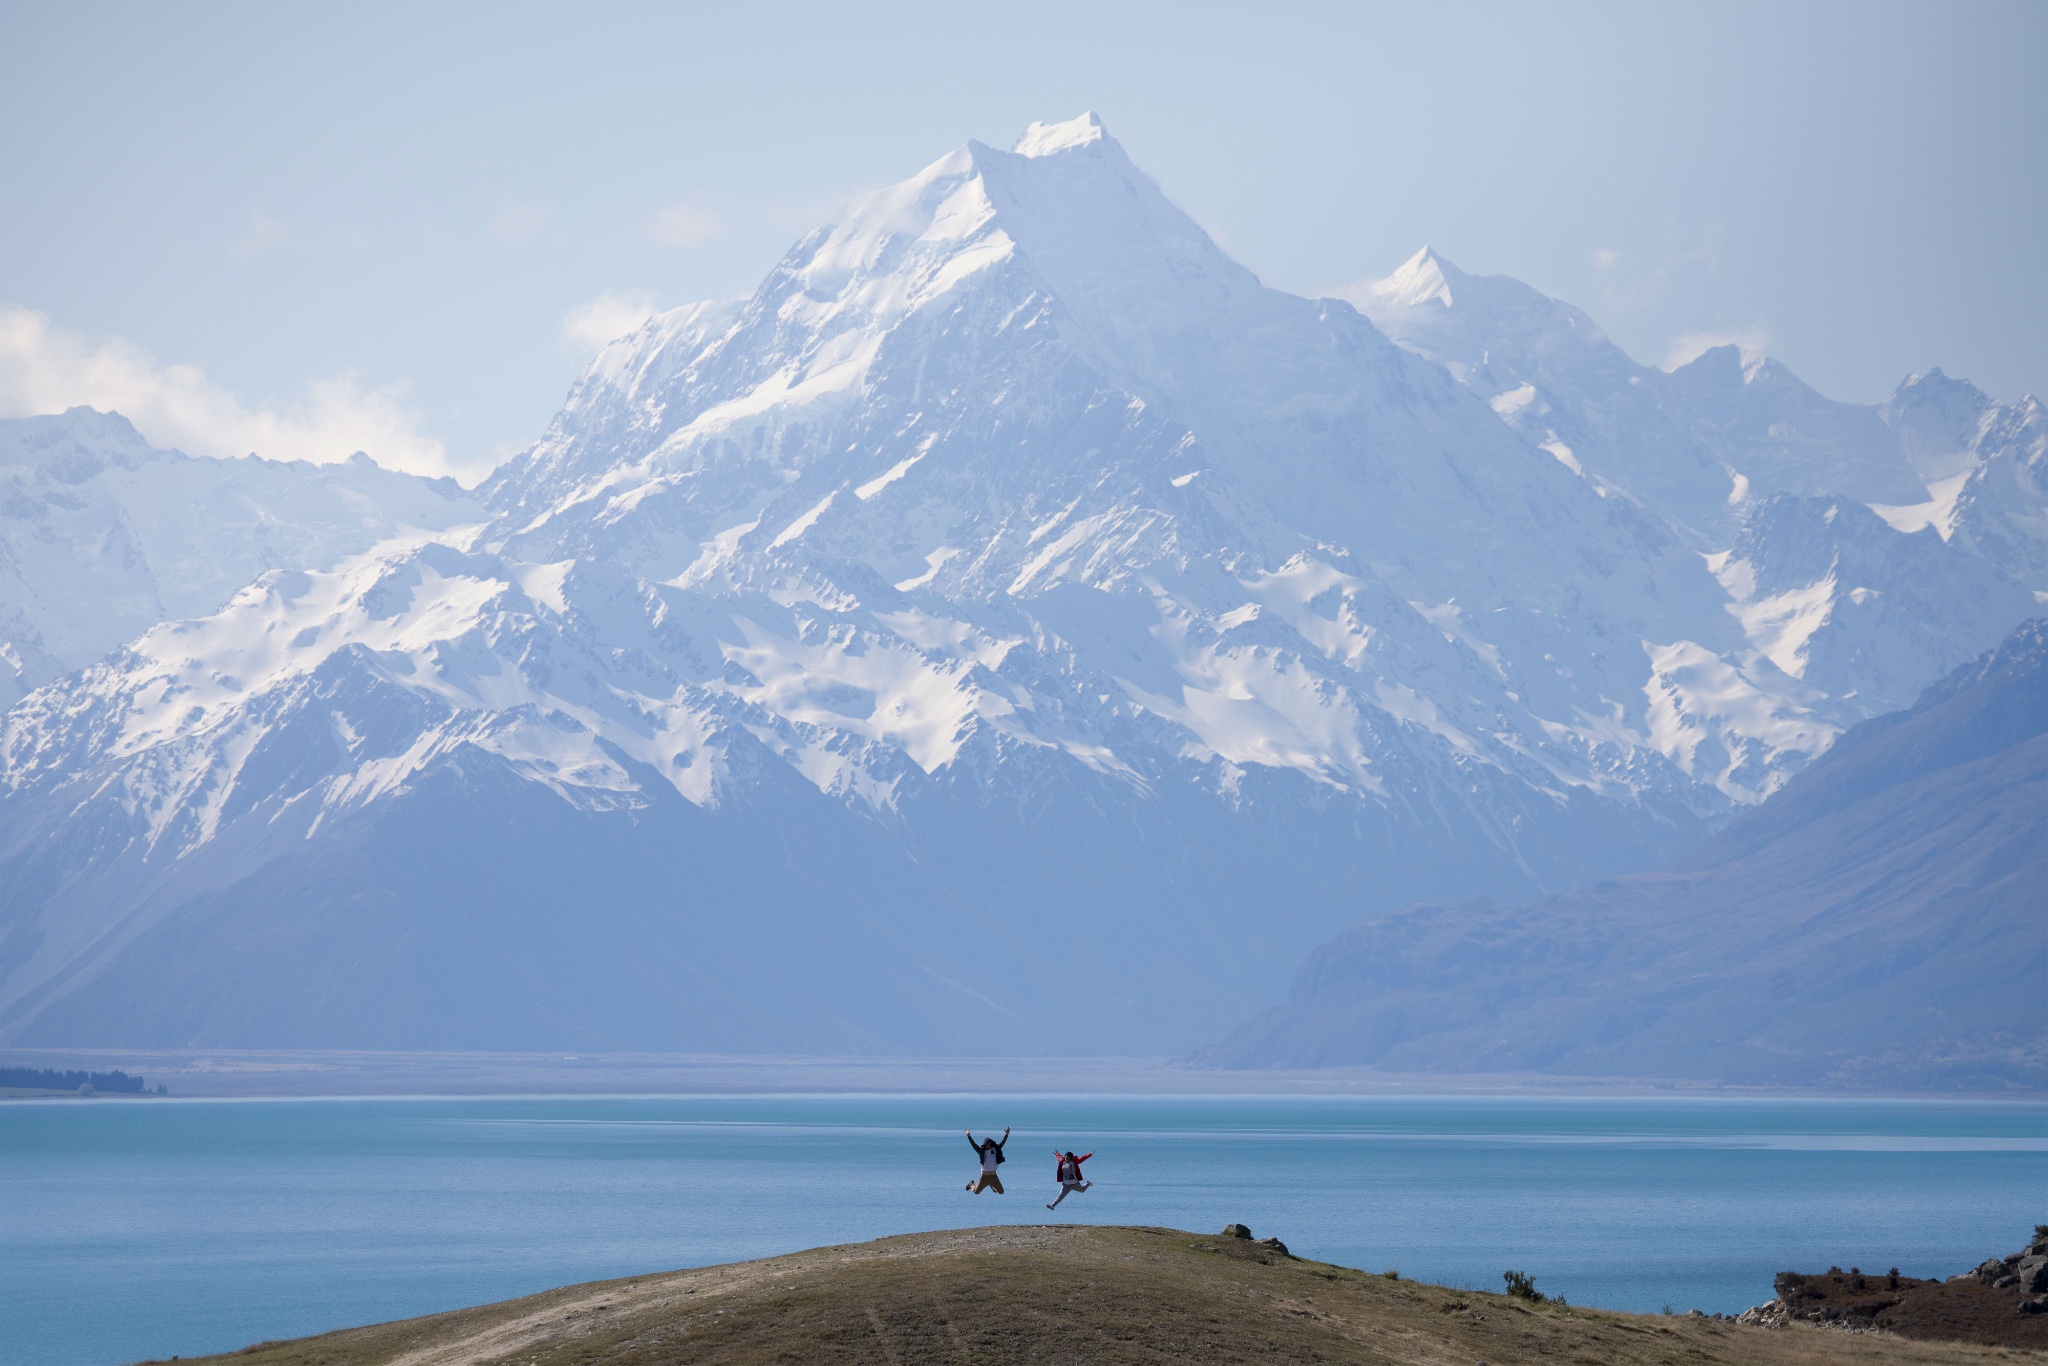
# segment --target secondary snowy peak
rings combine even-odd
[[[1981,640],[1997,638],[2037,611],[2033,596],[1988,560],[1946,543],[1931,529],[1902,535],[1866,506],[1846,498],[1802,499],[1780,493],[1746,508],[1743,528],[1731,550],[1708,561],[1730,593],[1729,612],[1739,621],[1752,645],[1782,671],[1842,703],[1844,717],[1908,706],[1927,681],[1971,655]]]
[[[1725,544],[1734,507],[1744,498],[1784,492],[1807,498],[1841,494],[1872,503],[1914,505],[1929,498],[1924,479],[1954,464],[1955,429],[1967,424],[1972,392],[1935,373],[1908,385],[1887,409],[1828,401],[1776,360],[1729,345],[1714,347],[1670,373],[1642,365],[1618,348],[1584,312],[1507,277],[1469,275],[1426,248],[1389,276],[1344,292],[1393,339],[1444,366],[1454,377],[1486,397],[1506,421],[1603,486],[1638,498],[1709,541]]]
[[[1738,346],[1727,344],[1710,349],[1666,375],[1659,392],[1663,406],[1709,456],[1742,475],[1753,493],[1789,492],[1806,498],[1839,494],[1865,502],[1908,503],[1925,499],[1925,485],[1903,455],[1897,438],[1873,406],[1835,402],[1817,392],[1781,363],[1767,357],[1744,355]]]
[[[2030,395],[2013,404],[1999,404],[1967,381],[1952,379],[1938,369],[1908,377],[1877,412],[1897,435],[1903,453],[1928,483],[1925,500],[1902,504],[1872,503],[1873,510],[1899,531],[1914,532],[1926,528],[2001,567],[2010,577],[2038,592],[2048,591],[2048,439],[2039,402]]]
[[[1027,157],[1047,156],[1107,139],[1108,134],[1100,118],[1090,110],[1071,120],[1053,123],[1032,122],[1011,148],[1012,153]]]
[[[420,538],[484,520],[484,510],[453,483],[386,471],[361,455],[340,465],[196,458],[152,448],[120,415],[76,407],[61,415],[0,421],[0,662],[0,700],[10,704],[26,690],[96,659],[160,621],[210,614],[264,570],[280,567],[323,568],[390,538]]]
[[[1947,481],[1956,486],[1949,521],[1953,540],[2005,569],[2014,579],[2030,588],[2039,602],[2048,604],[2048,414],[2037,399],[2029,395],[2016,404],[1994,406],[1984,414],[1970,450],[1976,462],[1969,472]]]
[[[1426,246],[1386,277],[1362,282],[1340,292],[1392,338],[1453,368],[1460,379],[1487,387],[1485,372],[1490,365],[1505,364],[1512,370],[1588,368],[1595,372],[1618,365],[1632,375],[1641,369],[1619,352],[1586,314],[1511,277],[1471,275]]]
[[[1431,303],[1447,309],[1456,304],[1453,282],[1462,285],[1468,277],[1426,245],[1387,277],[1366,282],[1347,294],[1371,317],[1380,312],[1416,309]]]
[[[1972,383],[1949,378],[1939,368],[1907,377],[1878,411],[1881,419],[1898,434],[1904,455],[1928,486],[1967,472],[1979,462],[1974,447],[1987,416],[1998,406]]]
[[[1380,329],[1407,349],[1428,358],[1482,397],[1503,421],[1604,493],[1619,492],[1663,512],[1684,535],[1706,534],[1728,522],[1729,475],[1680,430],[1658,403],[1660,373],[1635,363],[1584,312],[1507,276],[1471,276],[1426,247],[1386,278],[1362,283],[1344,292]]]

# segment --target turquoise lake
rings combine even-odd
[[[2048,1104],[1662,1098],[1035,1097],[788,1097],[9,1102],[0,1107],[0,1353],[8,1366],[87,1366],[207,1352],[514,1296],[569,1282],[747,1258],[910,1231],[1000,1222],[1147,1223],[1210,1231],[1237,1220],[1309,1257],[1455,1285],[1496,1290],[1510,1267],[1577,1303],[1638,1310],[1734,1311],[1769,1298],[1774,1271],[1843,1265],[1946,1276],[2018,1247],[2048,1212]],[[1013,1126],[1003,1197],[964,1193],[976,1165],[959,1130],[998,1131]],[[1054,1144],[1092,1150],[1095,1188],[1048,1214]]]

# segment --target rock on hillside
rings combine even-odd
[[[2033,1243],[2015,1253],[1987,1259],[1975,1269],[1942,1280],[1902,1277],[1895,1267],[1883,1273],[1833,1267],[1823,1273],[1783,1272],[1774,1279],[1778,1298],[1740,1316],[1758,1322],[1804,1322],[1859,1331],[1879,1330],[1909,1338],[1936,1341],[1964,1341],[2017,1349],[2048,1350],[2048,1225],[2036,1225]]]

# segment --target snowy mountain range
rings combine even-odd
[[[78,409],[62,415],[0,422],[0,709],[57,677],[97,661],[162,621],[209,616],[266,569],[326,569],[373,547],[486,520],[486,510],[452,483],[387,472],[362,454],[337,467],[249,458],[224,462],[155,450],[120,416]]]
[[[1524,897],[1667,862],[1799,772],[1848,725],[1896,706],[2002,637],[2048,598],[2048,443],[2038,403],[2002,404],[1932,371],[1877,408],[1829,402],[1775,363],[1721,348],[1670,374],[1635,364],[1571,306],[1423,253],[1352,301],[1287,296],[1234,263],[1088,117],[1029,129],[1010,152],[969,143],[801,240],[748,299],[677,308],[603,350],[542,439],[470,495],[358,464],[327,470],[150,453],[117,418],[81,411],[6,427],[6,649],[27,694],[0,721],[0,1043],[548,1047],[988,1053],[1177,1051],[1214,1034],[1217,1004],[1277,1000],[1303,951],[1370,911],[1424,898]]]

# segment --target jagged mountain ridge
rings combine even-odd
[[[209,615],[266,568],[329,568],[382,542],[437,534],[486,519],[485,509],[451,483],[385,471],[361,454],[338,467],[248,458],[225,462],[152,449],[123,417],[81,408],[59,416],[0,421],[0,706],[8,706],[36,687],[97,660],[162,621]]]
[[[1231,262],[1088,119],[1035,128],[1008,154],[971,143],[799,243],[749,301],[677,309],[605,350],[541,442],[479,490],[498,517],[476,534],[257,582],[215,619],[163,627],[7,717],[0,853],[14,889],[0,941],[0,1037],[394,1043],[966,1049],[994,1026],[1058,1052],[1047,1009],[1118,1047],[1174,1047],[1225,984],[1279,983],[1294,955],[1358,910],[1427,893],[1538,890],[1666,859],[1793,772],[1868,704],[1828,693],[1753,641],[1726,585],[1692,529],[1642,497],[1582,477],[1437,363],[1396,346],[1348,304],[1279,295]],[[311,1004],[288,991],[343,941],[361,946],[349,986]],[[467,936],[489,940],[493,962],[427,1001],[419,984]],[[657,960],[721,989],[666,1001],[643,974]],[[605,849],[580,898],[546,853]],[[171,1007],[153,981],[207,976],[211,995]],[[822,946],[813,971],[777,971],[790,943]],[[392,933],[362,939],[364,906],[388,907]],[[522,1008],[507,981],[554,983]]]
[[[1615,345],[1584,312],[1506,276],[1471,276],[1426,247],[1389,276],[1346,292],[1392,339],[1440,363],[1562,462],[1590,471],[1591,477],[1658,505],[1677,523],[1720,542],[1746,500],[1782,493],[1805,497],[1842,496],[1865,502],[1903,503],[1921,496],[1925,487],[1887,414],[1897,410],[1835,402],[1820,395],[1777,361],[1721,344],[1669,372],[1640,364]]]
[[[1426,247],[1389,276],[1346,292],[1391,338],[1441,364],[1513,426],[1605,492],[1642,501],[1682,540],[1705,554],[1755,655],[1726,660],[1739,674],[1762,659],[1826,697],[1854,699],[1850,720],[1909,705],[1921,687],[1994,641],[2048,599],[2041,558],[2048,543],[2048,427],[2031,395],[2007,406],[1936,370],[1907,378],[1887,403],[1874,407],[1826,400],[1776,361],[1722,344],[1667,373],[1635,362],[1581,311],[1505,276],[1471,276]]]

